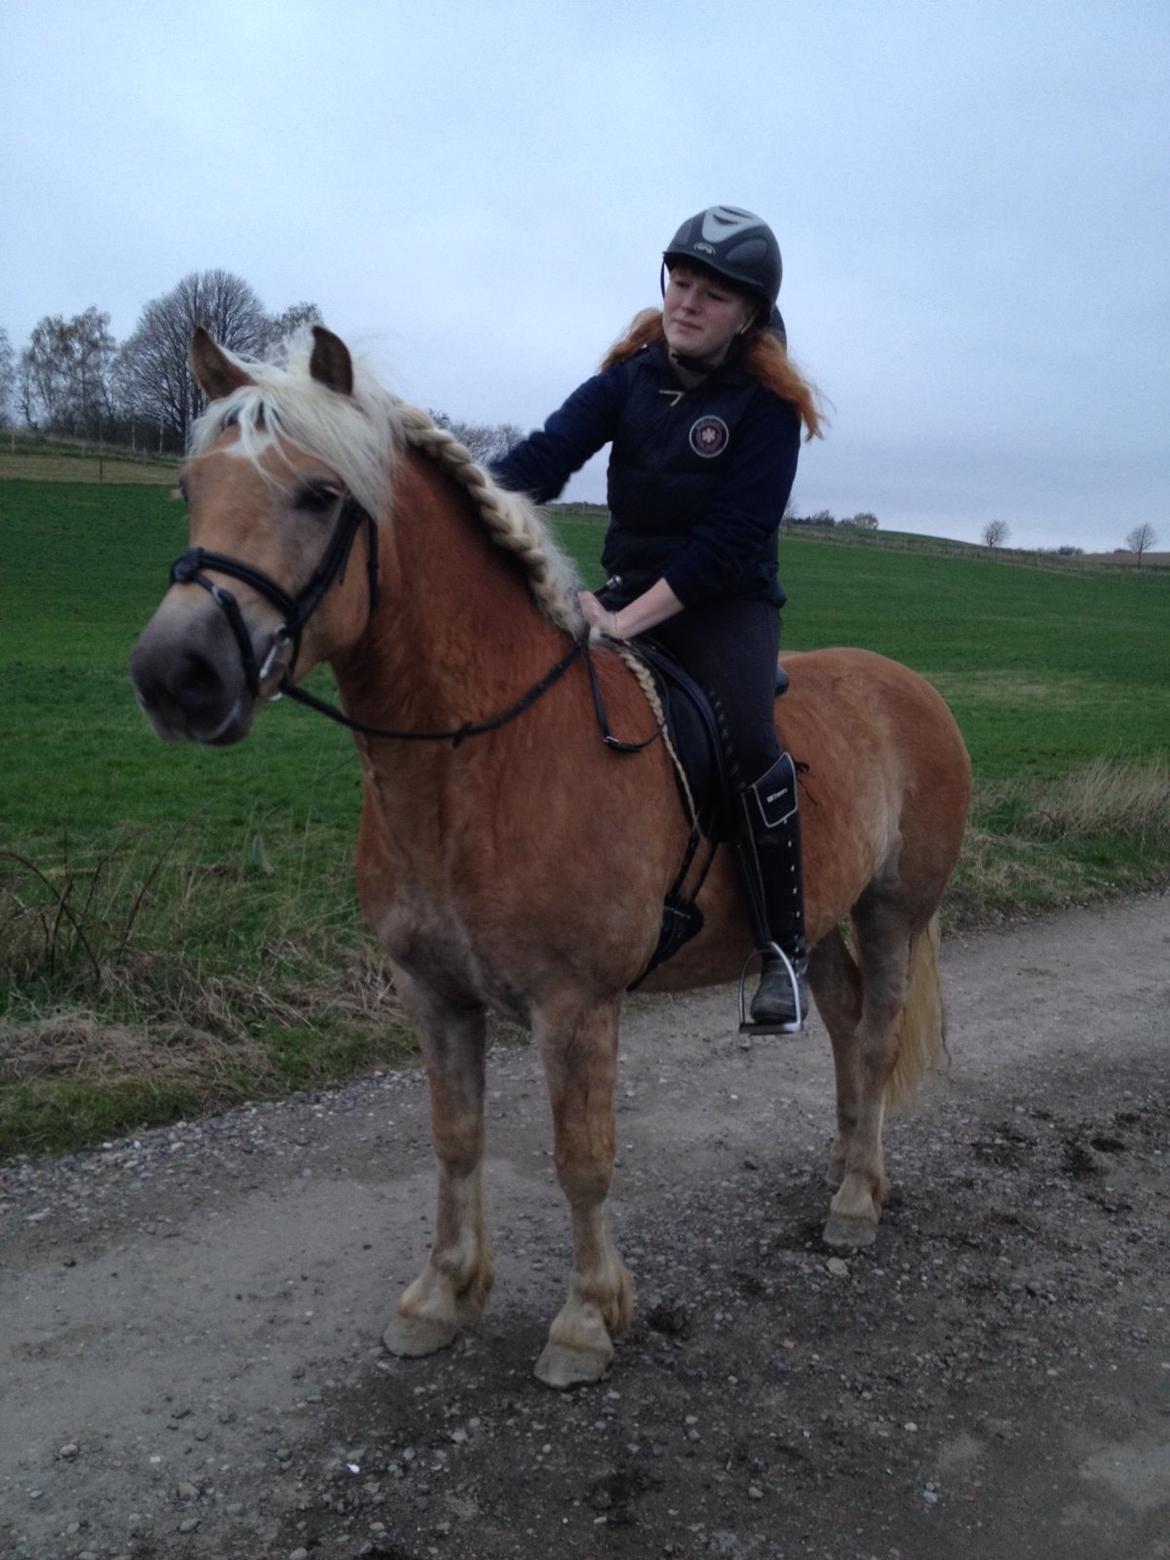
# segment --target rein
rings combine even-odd
[[[341,582],[356,533],[364,522],[367,528],[367,571],[370,618],[379,604],[376,521],[351,495],[343,503],[331,538],[308,583],[294,597],[263,571],[228,555],[193,547],[184,552],[170,567],[171,584],[197,584],[207,591],[225,615],[235,639],[250,692],[257,697],[266,678],[277,669],[281,680],[268,702],[275,702],[284,696],[360,734],[376,738],[401,741],[450,742],[455,749],[467,738],[492,733],[530,709],[561,677],[578,657],[584,655],[596,721],[605,744],[619,753],[639,753],[661,736],[660,728],[642,742],[627,742],[612,736],[596,670],[588,625],[561,659],[511,706],[481,722],[467,722],[448,730],[404,730],[376,727],[354,720],[337,707],[305,691],[292,681],[303,629],[334,581]],[[208,578],[202,571],[208,568],[243,582],[268,599],[285,617],[273,633],[272,644],[262,664],[258,664],[239,604],[232,592]]]

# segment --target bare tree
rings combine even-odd
[[[190,340],[196,325],[205,325],[220,344],[241,355],[260,357],[298,325],[321,320],[316,304],[300,301],[274,316],[267,315],[257,295],[244,279],[219,269],[188,274],[171,291],[145,306],[135,330],[118,354],[115,376],[120,409],[133,428],[157,430],[159,448],[184,449],[191,421],[203,410],[204,398],[189,369],[188,356]]]
[[[191,422],[203,408],[204,400],[188,365],[189,342],[197,325],[204,324],[220,344],[234,352],[255,356],[266,343],[269,321],[257,296],[245,280],[219,269],[186,275],[170,292],[145,305],[135,330],[119,351],[115,375],[122,414],[133,422],[157,430],[159,447],[183,450]]]
[[[263,336],[262,351],[266,353],[274,346],[289,336],[300,326],[322,323],[321,314],[317,304],[302,301],[290,306],[280,313],[272,316],[266,320]]]
[[[1141,567],[1143,554],[1154,546],[1158,539],[1157,534],[1151,524],[1143,522],[1132,529],[1125,538],[1126,547],[1131,551],[1137,554],[1137,567]]]
[[[430,414],[436,424],[452,433],[468,450],[477,464],[484,466],[501,457],[523,438],[523,431],[518,426],[506,423],[494,425],[464,422],[452,419],[445,412],[432,410]]]
[[[16,370],[15,355],[6,330],[0,327],[0,426],[9,426],[13,420],[14,410],[14,395],[16,387]]]
[[[993,550],[1005,544],[1010,534],[1008,524],[1002,520],[988,521],[984,527],[981,534],[982,541],[989,550]]]
[[[844,525],[870,530],[876,530],[880,527],[878,517],[871,512],[860,512],[841,522]]]
[[[27,421],[51,431],[99,439],[112,414],[111,369],[116,345],[109,329],[109,315],[93,307],[70,319],[60,316],[45,316],[34,328],[21,358],[21,407]]]

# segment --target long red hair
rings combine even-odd
[[[824,417],[819,404],[819,393],[814,385],[803,376],[790,359],[784,346],[774,333],[766,329],[756,329],[732,347],[736,362],[747,374],[773,393],[796,408],[806,429],[806,438],[821,437]],[[610,348],[601,365],[602,371],[628,359],[644,347],[665,340],[661,309],[645,308],[636,315],[625,334]]]

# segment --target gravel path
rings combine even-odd
[[[887,1155],[896,1190],[875,1248],[841,1260],[820,1247],[832,1072],[819,1024],[803,1042],[739,1043],[729,992],[631,1003],[624,1028],[614,1232],[638,1285],[638,1318],[606,1382],[573,1394],[550,1394],[530,1374],[565,1283],[568,1225],[552,1172],[544,1088],[529,1050],[497,1047],[490,1064],[488,1193],[498,1281],[486,1322],[447,1354],[416,1363],[387,1358],[377,1341],[391,1302],[425,1256],[434,1196],[424,1087],[417,1073],[400,1073],[111,1144],[91,1154],[0,1166],[0,1554],[7,1560],[331,1560],[577,1556],[869,1560],[1170,1558],[1170,1333],[1167,1326],[1167,1053],[1170,1048],[1170,899],[1151,897],[948,944],[943,961],[951,1012],[951,1071],[914,1113],[888,1123]]]

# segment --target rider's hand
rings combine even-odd
[[[606,609],[593,592],[581,591],[578,595],[580,606],[586,621],[591,627],[615,639],[620,639],[625,637],[620,628],[617,614]]]

